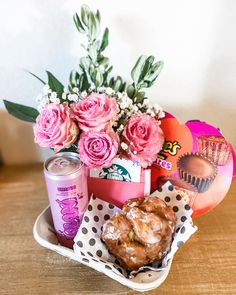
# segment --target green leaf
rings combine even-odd
[[[89,5],[88,7],[85,3],[83,6],[82,4],[81,11],[81,17],[82,21],[86,27],[88,27],[89,21],[89,16],[91,11],[89,7]]]
[[[144,79],[146,75],[152,66],[153,62],[154,62],[154,58],[153,56],[149,56],[146,60],[140,76],[139,78],[139,82],[143,79]]]
[[[109,42],[109,30],[110,29],[106,28],[103,35],[101,44],[100,48],[100,52],[104,51],[107,46],[108,46]]]
[[[95,16],[92,12],[90,12],[89,19],[89,25],[88,27],[89,31],[89,35],[91,40],[95,40],[99,33],[100,28],[99,27],[99,23]]]
[[[154,82],[159,75],[164,66],[164,62],[163,61],[159,61],[153,65],[151,69],[150,73],[148,73],[148,75],[146,79],[149,81],[150,81]]]
[[[77,13],[75,13],[73,17],[73,19],[77,29],[80,33],[84,33],[85,31],[85,30]]]
[[[102,57],[102,59],[98,60],[99,66],[102,66],[106,69],[109,65],[109,58],[105,57]]]
[[[134,89],[133,85],[128,85],[127,90],[127,94],[131,99],[134,97],[135,91],[135,87]]]
[[[142,103],[145,96],[145,92],[138,92],[136,98],[136,103]]]
[[[97,55],[98,53],[95,46],[94,47],[92,43],[89,47],[88,52],[89,55],[93,63],[95,64],[97,59]]]
[[[64,90],[64,86],[63,85],[51,72],[47,71],[46,70],[48,77],[48,84],[51,90],[55,92],[56,92],[59,97],[60,98],[61,98]]]
[[[29,71],[26,72],[33,76],[37,79],[42,83],[45,85],[47,83],[45,82],[39,77],[33,73]]]
[[[97,9],[96,16],[96,17],[99,23],[100,23],[101,19],[100,11],[98,10]]]
[[[89,69],[89,63],[90,65],[89,58],[87,57],[82,57],[80,60],[80,66],[81,66],[83,70],[88,71]]]
[[[86,73],[85,72],[80,76],[79,83],[79,88],[80,92],[85,91],[83,90],[88,90],[90,86],[90,84],[87,77]]]
[[[94,76],[93,81],[96,87],[98,87],[102,85],[103,81],[103,76],[101,72],[100,73],[99,69],[95,69],[94,74]]]
[[[146,56],[142,56],[144,55],[140,56],[136,63],[131,72],[131,76],[135,84],[137,84],[143,68],[146,60]]]
[[[105,87],[109,85],[108,83],[107,85],[107,79],[110,72],[112,71],[113,67],[111,66],[104,72],[103,77],[104,85],[102,86],[106,86]]]
[[[5,106],[9,114],[10,114],[21,120],[29,122],[35,122],[37,117],[39,114],[39,112],[35,109],[31,107],[26,106],[19,104],[14,103],[6,100],[3,100]]]

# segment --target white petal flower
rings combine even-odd
[[[68,100],[71,101],[72,101],[72,94],[69,94],[67,97]]]
[[[111,95],[115,92],[114,91],[111,87],[107,87],[105,91],[106,94]]]
[[[87,97],[87,92],[85,91],[83,91],[80,96],[83,98]]]
[[[49,85],[47,84],[45,84],[43,88],[43,94],[48,94],[50,89]]]
[[[55,99],[57,98],[57,93],[56,92],[52,92],[50,98]]]
[[[67,98],[67,93],[65,92],[63,92],[62,97],[63,100],[66,100]]]
[[[128,145],[126,143],[122,142],[121,144],[121,148],[124,150],[127,150],[128,149]]]
[[[78,100],[78,95],[76,94],[72,94],[71,96],[71,100],[75,102],[78,102],[79,98]]]
[[[72,90],[74,91],[72,92],[78,93],[79,89],[76,87],[75,86]]]

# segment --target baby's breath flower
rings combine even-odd
[[[76,87],[75,87],[72,89],[74,93],[78,93],[79,91],[80,90]]]
[[[110,87],[108,87],[105,89],[105,93],[109,95],[110,95],[114,94],[114,90]]]
[[[71,94],[71,100],[75,102],[78,102],[79,99],[77,94]]]
[[[63,100],[66,100],[67,98],[67,93],[63,92],[62,97]]]
[[[83,91],[80,96],[82,97],[80,98],[84,98],[87,97],[87,92],[85,91]]]
[[[69,94],[67,97],[68,100],[71,101],[72,101],[72,94]]]
[[[50,88],[48,84],[45,84],[43,88],[43,94],[45,94],[45,95],[49,93],[49,90],[51,93]]]
[[[127,150],[128,149],[128,145],[126,143],[122,142],[121,144],[121,148],[124,150]]]

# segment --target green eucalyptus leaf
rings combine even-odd
[[[127,88],[127,95],[131,98],[133,98],[135,93],[135,89],[133,85],[128,85]]]
[[[76,84],[76,77],[75,72],[73,69],[70,73],[69,80],[70,84],[74,87]]]
[[[95,40],[99,33],[100,28],[99,27],[99,23],[96,18],[94,14],[91,12],[90,11],[89,20],[89,28],[88,26],[89,31],[89,35],[91,40]]]
[[[96,16],[96,17],[99,23],[100,23],[101,19],[100,11],[98,10],[97,9]]]
[[[3,100],[5,106],[8,112],[8,113],[21,120],[29,122],[36,122],[36,119],[39,114],[39,112],[35,109],[31,107],[26,106],[8,101],[9,100]]]
[[[82,57],[80,60],[80,64],[81,68],[85,70],[86,71],[90,70],[89,69],[90,62],[88,57]]]
[[[109,87],[113,88],[114,81],[114,77],[112,77],[109,82]]]
[[[84,33],[85,31],[85,30],[77,13],[75,13],[73,17],[74,22],[77,29],[80,33]]]
[[[139,78],[139,82],[143,80],[148,72],[152,66],[153,61],[154,63],[154,58],[153,56],[149,56],[146,60],[142,70]]]
[[[109,65],[109,58],[105,57],[102,57],[102,59],[98,60],[99,65],[101,65],[105,68],[107,68]]]
[[[109,74],[112,70],[113,68],[113,66],[110,66],[107,70],[106,72]]]
[[[104,51],[107,46],[108,46],[109,42],[109,30],[110,29],[106,28],[103,34],[102,40],[100,48],[101,53],[103,51]]]
[[[110,72],[112,71],[113,67],[111,66],[104,72],[103,77],[104,85],[105,87],[109,86],[109,83],[107,83],[107,79]]]
[[[154,82],[159,75],[162,69],[163,69],[164,63],[163,61],[158,61],[157,63],[153,65],[151,69],[146,78],[149,82],[150,81]]]
[[[88,79],[86,73],[84,73],[80,76],[82,77],[80,84],[80,90],[81,92],[89,89],[90,88],[90,84]]]
[[[113,87],[112,87],[115,92],[118,92],[123,83],[122,79],[120,79],[122,78],[118,76],[115,80],[113,84]]]
[[[135,102],[138,103],[142,103],[144,99],[145,95],[145,92],[138,92],[135,98]]]
[[[95,69],[94,74],[94,83],[96,87],[98,87],[102,85],[103,81],[103,76],[101,72],[97,69]]]
[[[126,87],[126,82],[122,82],[124,83],[122,84],[119,90],[120,92],[124,92]]]
[[[89,23],[89,16],[91,11],[89,7],[88,6],[84,4],[83,6],[82,4],[81,11],[81,19],[85,26],[88,27]]]
[[[47,71],[46,70],[48,77],[48,84],[49,86],[52,91],[56,92],[60,99],[62,96],[62,94],[64,90],[64,86],[63,85],[51,72]]]
[[[137,84],[143,68],[146,60],[146,57],[142,55],[143,56],[140,56],[136,63],[131,72],[131,76],[135,84]]]
[[[88,52],[90,57],[94,64],[95,62],[96,64],[97,57],[98,51],[97,53],[96,47],[91,44],[89,47]]]

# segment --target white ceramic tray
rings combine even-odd
[[[63,256],[67,257],[80,263],[85,264],[88,268],[88,265],[82,261],[82,258],[76,256],[74,250],[61,246],[58,242],[54,229],[52,220],[50,207],[47,207],[38,217],[34,225],[33,231],[34,237],[37,242],[44,247],[56,252]],[[151,270],[147,271],[137,274],[134,278],[130,279],[118,275],[110,271],[103,267],[101,267],[97,264],[90,264],[90,267],[98,271],[103,273],[111,278],[124,285],[137,291],[146,291],[151,290],[156,288],[162,284],[166,278],[169,272],[171,266],[172,260],[170,260],[167,267],[161,271],[157,272]]]

